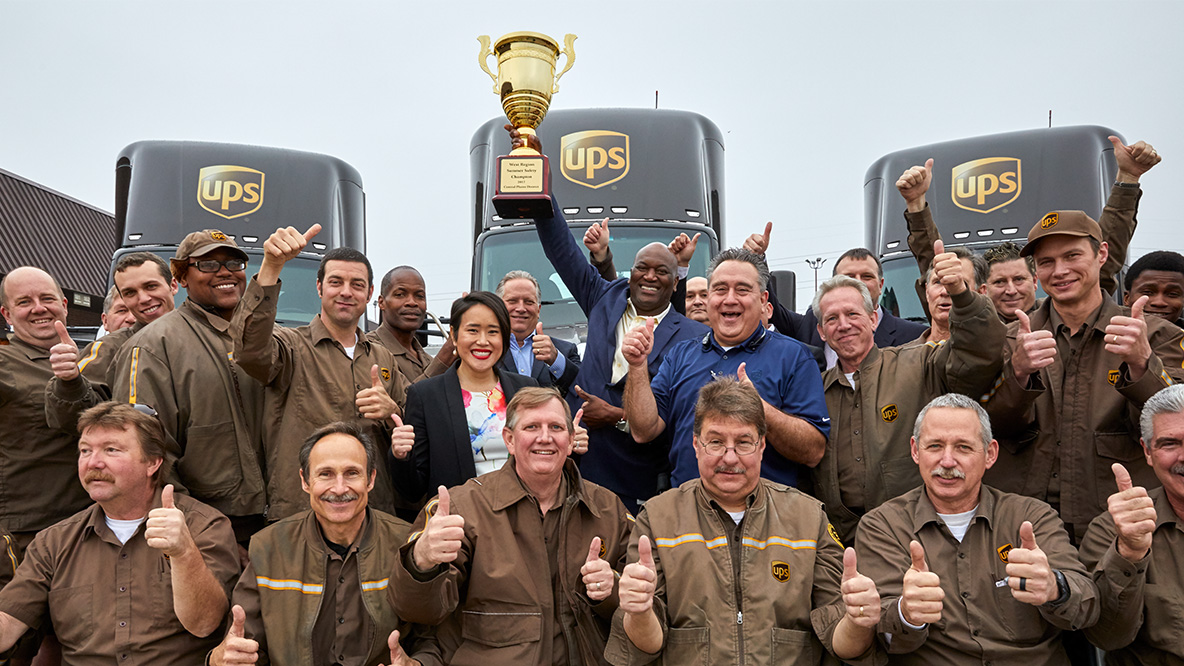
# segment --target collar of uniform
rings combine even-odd
[[[919,497],[914,510],[913,523],[914,534],[919,534],[922,528],[929,523],[942,523],[941,519],[938,514],[928,495],[927,488],[923,484],[919,490]],[[976,508],[975,520],[982,518],[990,524],[993,520],[993,511],[996,500],[995,491],[984,484],[980,484],[980,491],[979,502]]]
[[[742,342],[732,347],[733,349],[740,348],[748,349],[756,344],[770,333],[762,326],[758,324],[752,334]],[[724,348],[717,342],[713,329],[706,334],[702,340],[703,344],[703,351],[713,349],[720,353],[725,353]]]
[[[1116,304],[1109,295],[1103,294],[1102,304],[1086,320],[1084,326],[1088,328],[1093,328],[1103,335],[1106,327],[1113,316],[1124,314],[1122,308]],[[1049,311],[1048,316],[1049,327],[1055,334],[1065,325],[1050,297],[1046,299]],[[1074,335],[1078,331],[1070,331],[1070,335]],[[1032,328],[1036,327],[1035,321]]]
[[[116,545],[121,545],[106,522],[106,515],[100,504],[96,502],[89,508],[90,513],[87,520],[87,527],[100,538]],[[152,510],[162,506],[161,489],[156,489],[154,498],[144,515],[140,528],[138,528],[137,533],[145,528],[148,516]]]
[[[408,349],[399,341],[386,325],[380,325],[374,333],[382,345],[388,349],[394,356],[411,356]],[[412,350],[418,354],[423,348],[413,336],[412,341]]]
[[[319,312],[310,323],[310,330],[314,345],[319,344],[324,340],[328,340],[335,343],[336,341],[323,322]],[[361,346],[367,350],[370,344],[359,328],[355,327],[355,334],[356,346]]]
[[[478,477],[478,483],[487,488],[490,495],[492,510],[501,511],[529,497],[530,493],[518,476],[514,464],[514,459],[512,454],[499,471]],[[573,460],[569,458],[564,463],[563,474],[567,484],[567,495],[573,497],[579,502],[584,504],[594,517],[600,517],[600,513],[595,507],[588,503],[584,492],[583,481]]]
[[[315,512],[308,508],[302,529],[305,541],[311,548],[320,554],[326,555],[332,552],[328,546]],[[363,550],[369,545],[373,522],[371,514],[371,509],[367,506],[365,510],[365,516],[362,527],[358,536],[350,547],[350,551]]]
[[[190,313],[194,317],[207,324],[219,332],[228,333],[230,325],[230,322],[211,312],[204,307],[188,298],[180,307],[182,311]]]
[[[837,382],[844,386],[851,388],[846,382],[845,374],[841,368],[841,360],[833,366],[827,369],[823,375],[824,392],[830,388],[832,384]],[[881,353],[878,347],[873,344],[869,352],[861,362],[857,372],[861,372],[879,360]]]
[[[1165,489],[1162,486],[1148,490],[1149,497],[1153,500],[1157,515],[1156,522],[1156,529],[1166,525],[1175,525],[1179,530],[1184,531],[1184,521],[1177,517],[1168,499]]]
[[[28,343],[14,334],[10,336],[10,343],[12,347],[20,350],[31,360],[49,359],[50,354],[49,350]]]

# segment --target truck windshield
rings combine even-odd
[[[915,282],[920,276],[915,259],[911,253],[902,257],[882,260],[884,281],[881,305],[887,310],[898,316],[927,324],[923,307],[915,289]]]
[[[481,252],[481,271],[478,283],[480,290],[494,291],[500,279],[510,270],[526,270],[540,282],[543,304],[540,320],[548,330],[578,328],[581,338],[586,320],[583,313],[545,255],[533,227],[523,226],[506,233],[491,234],[485,238]],[[622,223],[617,227],[610,224],[610,246],[618,276],[628,278],[635,254],[643,247],[653,242],[669,243],[681,230],[666,226]],[[701,236],[689,268],[689,276],[704,276],[713,250],[709,236],[705,233]],[[577,224],[571,228],[573,236],[583,250],[582,239],[588,224]],[[574,336],[561,333],[568,340]],[[589,253],[584,249],[585,258]]]

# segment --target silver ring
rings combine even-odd
[[[596,582],[595,585],[596,586],[595,588],[598,592],[601,588],[601,582]]]
[[[1026,583],[1027,579],[1023,577],[1019,577],[1019,590],[1022,591],[1026,591]]]

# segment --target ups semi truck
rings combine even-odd
[[[866,247],[882,258],[885,282],[882,305],[904,317],[924,322],[925,314],[912,286],[920,273],[907,244],[908,232],[904,215],[905,203],[894,185],[904,170],[934,158],[933,179],[926,198],[947,248],[960,245],[978,253],[1006,241],[1025,243],[1028,231],[1048,210],[1079,209],[1098,220],[1118,171],[1109,137],[1119,133],[1102,126],[1074,126],[995,134],[916,147],[891,153],[874,162],[866,173],[864,189]]]
[[[582,109],[550,111],[537,132],[551,161],[553,194],[580,245],[588,225],[610,217],[611,248],[619,275],[627,277],[637,250],[652,242],[668,243],[680,233],[702,234],[690,267],[690,275],[704,275],[709,260],[719,249],[724,230],[724,149],[722,133],[712,121],[693,112],[651,109]],[[517,269],[529,271],[541,284],[543,306],[540,319],[548,333],[574,342],[586,338],[586,318],[547,259],[530,220],[502,220],[492,205],[498,156],[510,153],[512,143],[504,128],[504,116],[484,123],[473,136],[470,149],[474,252],[471,288],[491,291],[508,271]]]
[[[314,283],[321,256],[330,249],[343,246],[366,252],[365,197],[359,172],[347,163],[332,156],[285,149],[232,144],[178,141],[140,141],[121,150],[116,165],[116,229],[118,244],[111,267],[125,254],[136,251],[152,251],[169,260],[180,242],[192,231],[217,228],[233,238],[249,256],[248,275],[255,273],[262,259],[264,241],[280,226],[294,226],[302,231],[318,222],[323,228],[303,253],[285,265],[277,322],[288,327],[307,324],[321,309]],[[184,293],[178,293],[178,304],[184,299]]]

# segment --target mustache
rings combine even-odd
[[[1170,467],[1169,470],[1172,474],[1184,476],[1184,462],[1177,462]]]
[[[956,468],[946,468],[939,465],[931,470],[931,476],[939,477],[945,479],[965,479],[965,474]]]
[[[326,502],[345,502],[358,500],[359,495],[353,491],[340,494],[338,494],[327,492],[320,496],[320,500]]]
[[[97,470],[88,471],[83,480],[85,484],[94,481],[110,482],[114,483],[115,479],[109,475]]]
[[[745,466],[741,465],[736,465],[732,466],[726,465],[720,465],[715,468],[715,473],[736,474],[743,474],[747,471]]]

